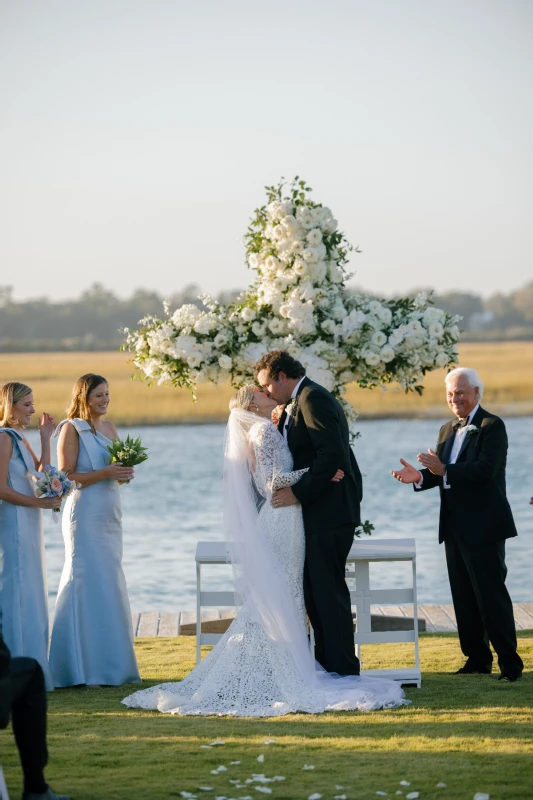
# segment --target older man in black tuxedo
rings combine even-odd
[[[285,506],[298,503],[302,504],[306,543],[306,554],[304,572],[304,593],[306,608],[315,634],[315,658],[327,671],[345,675],[358,675],[360,670],[359,661],[355,655],[350,596],[345,577],[346,560],[353,542],[355,528],[360,524],[360,502],[362,498],[362,477],[349,442],[349,429],[343,409],[331,393],[306,377],[304,367],[285,351],[272,351],[261,358],[255,368],[256,379],[268,395],[286,407],[279,421],[279,430],[286,439],[294,459],[294,470],[310,468],[292,488],[283,488],[274,493],[272,503],[276,506]],[[344,472],[344,478],[336,483],[331,480],[339,468]]]
[[[44,777],[44,768],[47,762],[46,731],[47,703],[43,670],[34,659],[25,657],[11,658],[0,629],[0,729],[7,727],[11,713],[14,734],[20,757],[24,780],[23,800],[70,800],[67,796],[56,794],[46,783]]]
[[[401,458],[403,469],[391,473],[401,482],[414,484],[416,492],[439,486],[441,498],[439,541],[445,543],[447,565],[461,648],[467,660],[458,673],[491,673],[493,659],[489,642],[496,652],[501,673],[500,678],[515,681],[522,675],[523,663],[518,653],[512,602],[506,587],[505,540],[518,535],[506,494],[505,472],[508,443],[503,420],[480,407],[483,385],[474,369],[458,368],[447,374],[446,381],[447,401],[456,418],[440,428],[436,450],[418,454],[418,459],[424,468],[420,471]]]

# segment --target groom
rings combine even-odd
[[[264,355],[255,366],[255,378],[269,396],[286,407],[279,421],[278,429],[286,439],[294,460],[294,470],[310,468],[293,487],[280,489],[273,494],[272,502],[277,508],[301,502],[306,536],[306,556],[304,568],[304,591],[305,603],[315,636],[315,657],[325,670],[343,675],[359,675],[360,666],[354,650],[353,624],[349,591],[345,579],[346,560],[353,542],[354,530],[360,523],[360,502],[362,498],[362,481],[361,474],[349,443],[349,431],[346,417],[338,401],[326,389],[306,378],[304,367],[286,351],[274,350]],[[344,479],[337,483],[331,481],[337,469],[344,470]]]

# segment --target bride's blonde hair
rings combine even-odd
[[[248,410],[251,404],[254,403],[254,399],[256,387],[252,384],[248,384],[243,386],[236,392],[232,396],[229,402],[229,406],[230,410],[240,408]]]

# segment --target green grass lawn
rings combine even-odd
[[[261,798],[305,800],[315,792],[327,800],[343,794],[350,800],[379,797],[382,791],[392,800],[418,791],[420,800],[471,800],[477,792],[486,792],[492,800],[520,800],[533,797],[533,631],[520,632],[520,651],[529,671],[515,684],[497,681],[497,671],[493,675],[458,676],[449,674],[463,663],[456,635],[430,634],[421,636],[423,687],[405,689],[413,704],[399,709],[369,713],[341,712],[318,715],[293,715],[273,719],[183,718],[127,709],[119,701],[137,687],[57,690],[49,696],[49,764],[46,777],[56,790],[70,793],[75,800],[136,800],[180,797],[182,792],[192,792],[202,798]],[[194,637],[140,639],[136,644],[144,686],[183,677],[194,665]],[[21,776],[11,730],[0,732],[0,752],[11,799],[21,797]],[[368,645],[364,651],[365,667],[394,666],[395,648]],[[245,780],[255,773],[282,777],[286,780],[265,785],[273,794],[260,794],[257,782],[239,790],[229,780]],[[226,745],[205,749],[200,746],[221,738]],[[211,772],[222,764],[228,770],[212,776]],[[200,786],[212,787],[212,791],[199,791]],[[304,765],[314,765],[314,770],[303,770]],[[275,739],[275,743],[263,744],[264,739]]]

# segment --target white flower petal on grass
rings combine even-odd
[[[386,796],[389,794],[386,792],[380,791],[376,791],[376,795],[382,796]]]
[[[340,785],[336,785],[335,788],[337,790],[343,790],[344,788],[344,787]]]
[[[436,788],[446,788],[447,784],[443,782],[439,782],[436,786]]]
[[[313,793],[313,794],[309,796],[307,800],[321,800],[322,796],[321,794],[317,793]]]
[[[198,787],[200,791],[213,791],[213,787],[207,786],[200,786]]]
[[[227,767],[223,765],[222,765],[218,767],[218,771],[221,772],[227,771]]]
[[[232,765],[240,765],[241,763],[241,761],[233,761],[229,763]]]
[[[212,749],[212,745],[201,745],[201,749]]]
[[[400,780],[400,785],[403,786],[410,786],[410,782],[403,780],[401,782]]]
[[[334,800],[347,800],[347,795],[343,794],[341,795],[336,795],[334,796]]]
[[[419,796],[419,792],[414,791],[409,793],[406,796],[406,800],[417,800],[417,799]]]
[[[267,739],[263,740],[262,744],[268,745],[274,743],[276,743],[276,740],[274,739]]]
[[[267,794],[271,794],[273,790],[268,787],[255,787],[256,791],[261,792]]]
[[[257,757],[257,760],[259,763],[263,763],[265,758],[263,754],[262,754]]]
[[[210,746],[216,746],[225,745],[225,741],[223,740],[219,740],[219,739],[210,743]]]
[[[307,765],[307,764],[302,767],[302,770],[313,770],[315,768],[314,765]]]
[[[395,794],[398,795],[403,795],[403,791],[401,790],[397,790]]]
[[[196,800],[197,797],[198,796],[194,794],[186,791],[182,791],[181,793],[180,791],[180,795],[188,800]]]
[[[490,800],[490,795],[486,793],[481,792],[477,792],[474,796],[473,800]]]
[[[282,781],[286,779],[284,776],[274,776],[272,780],[275,781]]]

